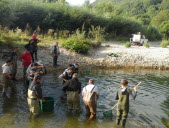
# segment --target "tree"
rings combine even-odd
[[[160,31],[164,34],[164,38],[168,40],[169,36],[169,20],[167,21],[165,21],[161,23],[160,27]]]

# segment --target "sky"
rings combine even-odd
[[[85,0],[66,0],[70,5],[75,6],[79,6],[83,4],[84,4]],[[94,2],[96,0],[90,0],[90,3]]]

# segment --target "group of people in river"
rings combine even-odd
[[[81,94],[86,110],[86,114],[88,115],[90,120],[96,118],[96,114],[97,102],[99,98],[99,91],[98,86],[95,85],[93,79],[89,79],[88,84],[82,90],[81,83],[78,78],[79,67],[78,63],[74,63],[76,64],[69,64],[68,66],[59,77],[60,80],[63,80],[63,89],[62,87],[63,92],[67,95],[67,100],[68,110],[73,110],[73,109],[78,112],[81,112],[80,100],[80,94]],[[32,36],[32,38],[29,42],[29,43],[25,45],[26,52],[22,54],[19,58],[19,59],[24,62],[22,63],[23,67],[23,78],[24,84],[27,89],[27,100],[30,112],[34,115],[38,115],[40,113],[39,100],[42,100],[42,102],[45,102],[45,98],[44,100],[42,92],[41,83],[42,75],[46,74],[46,70],[42,70],[46,68],[41,63],[37,62],[38,58],[37,57],[37,44],[41,41],[37,39],[37,35],[35,32]],[[128,115],[129,109],[129,95],[131,94],[134,99],[135,99],[137,94],[137,90],[136,88],[130,89],[127,88],[128,81],[123,79],[120,83],[120,87],[117,91],[117,95],[116,95],[115,99],[118,100],[117,109],[117,113],[116,124],[120,126],[120,121],[123,128],[124,126],[125,128],[126,120]],[[18,49],[18,47],[15,47],[11,53],[10,57],[2,67],[3,84],[2,95],[5,96],[8,88],[9,86],[11,89],[11,93],[16,93],[15,81],[17,81],[16,77],[17,71]],[[57,63],[58,57],[60,53],[58,42],[56,42],[56,43],[53,47],[53,66],[55,69],[58,64]]]

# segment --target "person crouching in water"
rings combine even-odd
[[[133,88],[134,92],[133,94],[133,91],[127,88],[128,81],[126,80],[122,80],[120,84],[121,88],[117,90],[117,92],[115,100],[118,100],[117,111],[116,124],[119,125],[120,125],[120,121],[122,120],[122,124],[121,124],[123,128],[125,127],[126,121],[128,115],[129,109],[129,95],[131,94],[134,100],[136,97],[137,93],[137,89],[135,88]]]
[[[41,78],[40,74],[38,74],[34,76],[34,80],[33,81],[29,86],[28,91],[28,95],[27,100],[29,108],[31,113],[36,116],[37,115],[38,115],[40,111],[39,100],[43,100],[41,101],[45,102],[45,99],[43,98],[41,85],[40,80],[41,82]]]
[[[82,95],[83,100],[85,105],[86,110],[86,114],[91,116],[88,118],[90,119],[94,119],[96,116],[96,107],[97,101],[99,97],[98,87],[94,85],[94,81],[93,79],[89,79],[89,84],[83,88]]]
[[[67,96],[68,111],[69,110],[73,110],[73,108],[78,112],[80,112],[81,107],[80,106],[80,99],[79,95],[81,92],[81,84],[78,79],[78,74],[76,73],[74,73],[72,77],[72,79],[66,81],[66,82],[63,87],[63,91],[66,92]]]

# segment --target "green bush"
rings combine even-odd
[[[147,48],[151,47],[150,46],[150,44],[148,43],[144,43],[144,46]]]
[[[128,43],[125,43],[125,47],[127,48],[131,47],[131,43],[130,42],[126,42]]]
[[[165,40],[163,40],[160,45],[162,48],[166,48],[169,44],[169,41]]]
[[[63,41],[61,45],[63,45],[61,46],[67,49],[71,49],[69,50],[79,53],[87,53],[90,48],[90,46],[87,42],[86,40],[71,39],[66,39],[68,40]]]

